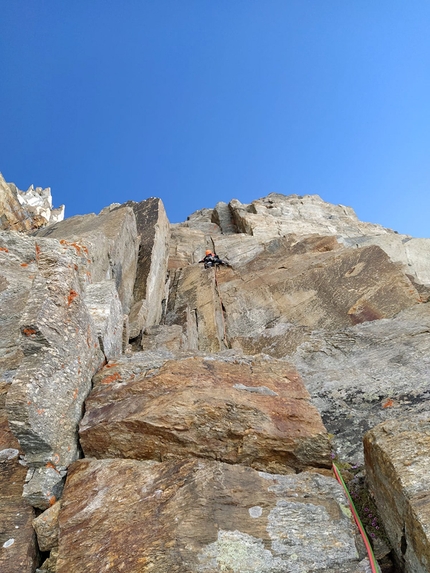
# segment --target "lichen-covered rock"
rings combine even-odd
[[[35,533],[32,526],[32,521],[35,517],[34,510],[22,497],[22,489],[27,469],[18,463],[18,450],[14,455],[2,456],[0,451],[0,571],[7,573],[33,573],[37,564],[37,550]]]
[[[317,412],[309,403],[309,396],[296,371],[285,362],[272,360],[232,361],[208,356],[169,361],[154,373],[142,368],[142,373],[123,376],[120,368],[104,368],[105,378],[101,378],[86,402],[86,412],[80,426],[80,442],[86,456],[99,458],[118,457],[161,460],[196,456],[249,465],[255,468],[280,473],[302,470],[311,467],[331,467],[329,437]]]
[[[427,573],[430,568],[430,418],[428,414],[426,416],[387,421],[375,427],[366,434],[364,440],[364,449],[367,475],[379,512],[396,555],[399,566],[407,573]]]
[[[125,315],[129,313],[133,300],[133,289],[135,280],[137,259],[139,243],[137,233],[135,217],[132,208],[125,206],[105,211],[98,215],[92,214],[81,216],[74,216],[37,232],[37,237],[49,237],[61,240],[64,244],[73,246],[84,254],[89,262],[89,268],[85,269],[84,278],[90,277],[90,282],[95,283],[111,279],[115,282]]]
[[[27,238],[16,235],[7,244],[8,265],[18,269],[31,267],[33,274],[28,277],[32,279],[31,290],[24,289],[17,302],[20,313],[13,311],[10,318],[12,354],[20,358],[12,361],[13,377],[7,393],[6,406],[9,427],[17,438],[31,468],[27,477],[36,479],[26,486],[31,495],[32,503],[41,508],[48,507],[53,494],[52,490],[61,488],[62,472],[78,455],[76,428],[82,414],[82,406],[91,386],[91,378],[101,364],[104,357],[100,350],[94,325],[86,307],[79,279],[79,256],[74,248],[54,240]],[[22,252],[27,253],[29,242],[32,246],[33,260],[28,262]],[[37,492],[40,485],[50,483],[53,487]],[[57,485],[53,485],[53,471],[57,476]]]
[[[72,466],[67,480],[60,517],[60,535],[57,573],[98,573],[104,571],[135,573],[152,570],[158,573],[197,573],[230,571],[234,573],[291,573],[354,572],[363,571],[355,543],[353,522],[342,490],[333,478],[313,473],[284,476],[259,472],[247,467],[200,460],[161,463],[130,460],[79,460]]]

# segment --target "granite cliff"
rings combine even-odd
[[[335,458],[347,479],[383,572],[424,573],[430,571],[430,304],[430,239],[415,239],[358,219],[351,208],[328,204],[318,197],[273,194],[245,205],[236,200],[194,213],[183,223],[170,225],[160,198],[110,205],[98,213],[63,219],[63,210],[53,210],[50,190],[32,189],[24,193],[0,178],[0,567],[6,573],[58,572],[197,573],[366,573],[371,568],[341,487],[330,469]],[[206,249],[214,250],[231,266],[206,269],[199,263]]]

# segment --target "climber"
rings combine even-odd
[[[205,257],[198,263],[204,263],[204,267],[205,269],[222,265],[227,266],[231,266],[227,262],[222,260],[213,252],[209,250],[206,250],[205,255]]]

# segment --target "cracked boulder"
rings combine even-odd
[[[98,374],[98,383],[86,401],[86,413],[80,425],[80,442],[86,456],[100,458],[116,457],[161,460],[194,456],[248,465],[257,469],[282,473],[298,471],[311,467],[330,467],[330,444],[328,436],[317,411],[309,402],[309,396],[296,371],[286,362],[255,359],[246,361],[208,356],[170,360],[155,372],[143,367],[140,374],[130,374],[128,369],[122,371],[121,367],[106,368]]]
[[[114,280],[123,309],[124,314],[128,314],[133,302],[133,291],[135,279],[138,250],[138,240],[135,217],[132,208],[125,206],[120,208],[106,209],[99,214],[77,215],[38,231],[36,236],[55,238],[60,240],[63,244],[72,246],[79,252],[86,256],[89,265],[83,277],[87,282],[96,283],[108,280]]]
[[[346,500],[339,484],[331,477],[309,472],[288,476],[258,472],[248,467],[203,460],[187,460],[163,462],[127,460],[85,460],[74,462],[68,477],[60,514],[60,529],[57,573],[100,573],[104,571],[135,573],[152,570],[158,573],[203,573],[229,571],[236,573],[302,573],[365,572],[355,541],[355,530]]]

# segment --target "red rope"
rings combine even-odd
[[[338,482],[341,484],[348,499],[351,511],[353,516],[361,535],[367,551],[372,573],[380,573],[380,569],[375,557],[370,543],[359,516],[357,512],[350,494],[337,466],[333,462],[333,471]]]

